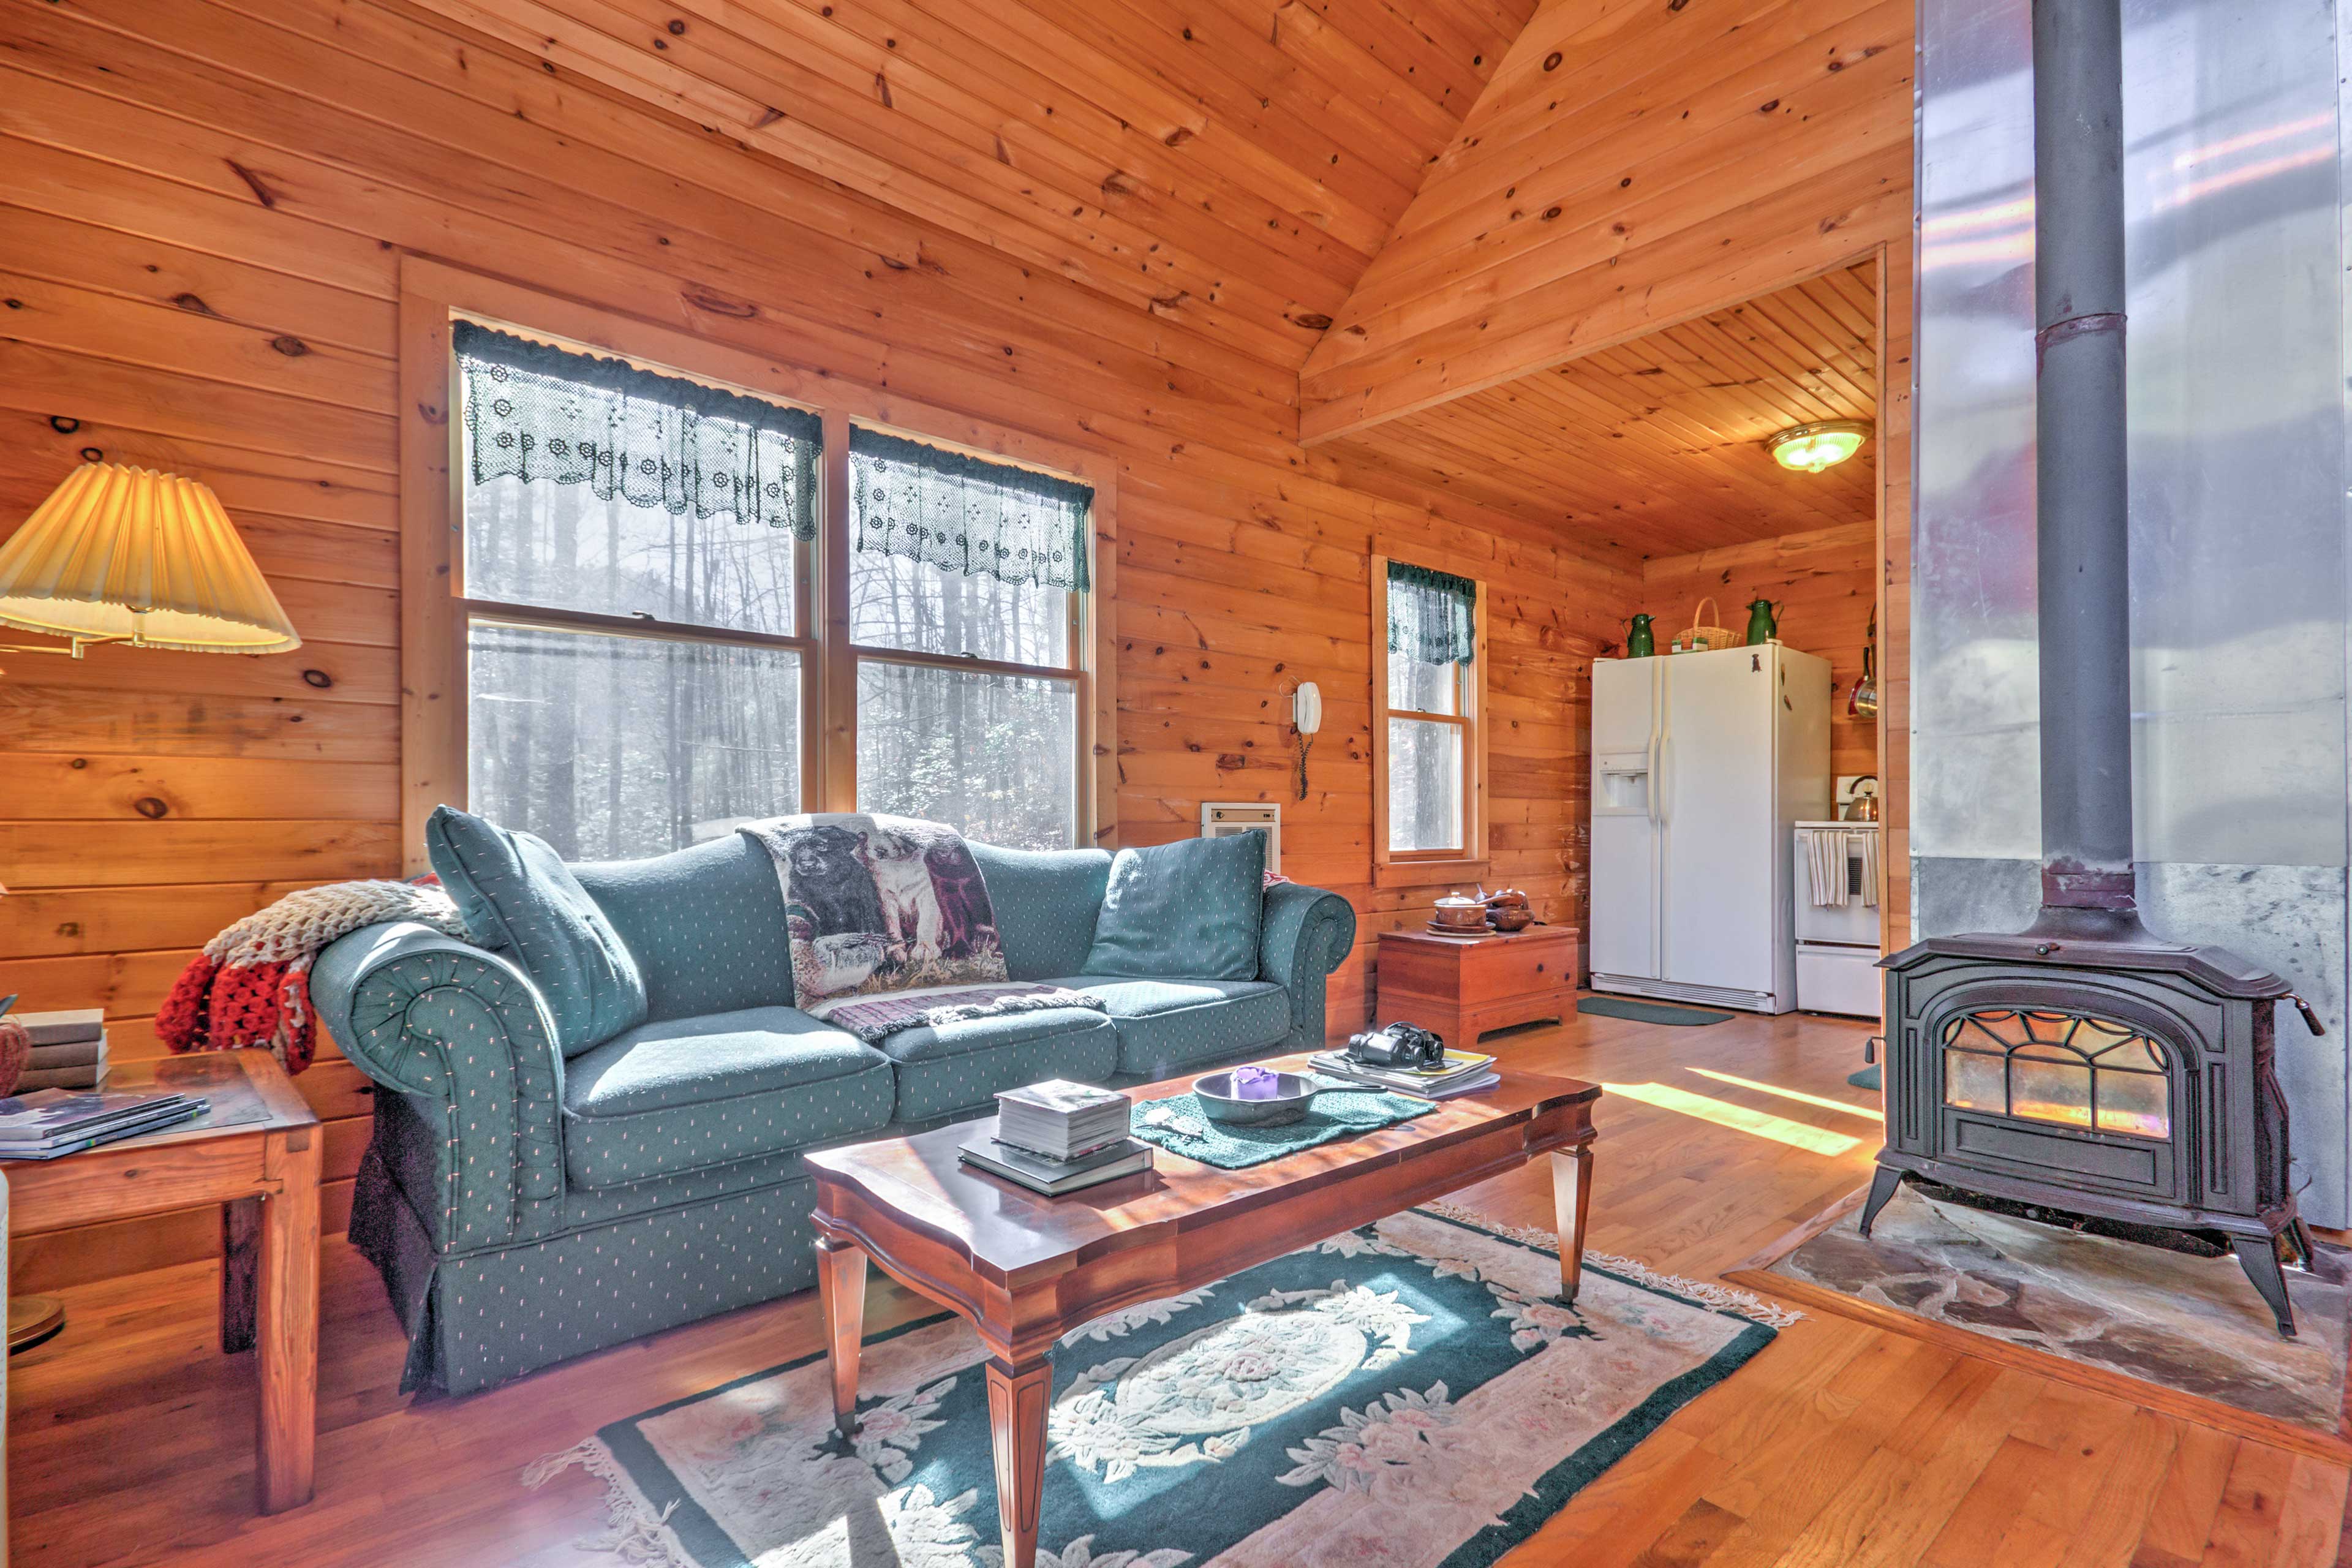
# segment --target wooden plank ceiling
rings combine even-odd
[[[1537,0],[1211,0],[1178,7],[1139,0],[992,0],[984,5],[887,0],[415,0],[424,8],[635,100],[1205,335],[1294,374],[1412,201],[1426,166],[1454,139],[1504,53],[1537,9]],[[885,267],[941,268],[913,230],[872,237]]]
[[[1654,557],[1706,550],[1796,531],[1871,521],[1875,515],[1875,444],[1819,476],[1781,469],[1762,443],[1789,426],[1828,420],[1874,420],[1876,409],[1874,263],[1841,269],[1513,381],[1410,414],[1320,449],[1364,482],[1431,486],[1580,539]]]
[[[1696,5],[1656,0],[1553,0],[1516,39],[1458,138],[1433,163],[1410,209],[1306,364],[1300,383],[1302,439],[1309,447],[1499,383],[1864,255],[1879,242],[1908,251],[1911,216],[1911,76],[1916,0],[1722,0]],[[1725,231],[1739,230],[1749,243],[1727,247]]]

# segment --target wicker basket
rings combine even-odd
[[[1676,654],[1720,649],[1738,646],[1744,639],[1736,637],[1730,629],[1710,623],[1710,617],[1720,613],[1712,595],[1702,598],[1695,609],[1693,625],[1675,634],[1671,645],[1671,651]]]

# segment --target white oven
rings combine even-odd
[[[1800,1010],[1877,1016],[1882,1007],[1882,981],[1875,965],[1881,954],[1878,886],[1879,825],[1855,822],[1799,822],[1793,837],[1794,871],[1792,884],[1796,948],[1796,1005]]]

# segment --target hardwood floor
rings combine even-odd
[[[316,1501],[268,1521],[251,1516],[251,1356],[217,1353],[215,1266],[194,1264],[72,1289],[66,1333],[12,1363],[8,1491],[17,1568],[124,1564],[586,1565],[618,1562],[579,1547],[604,1528],[597,1484],[575,1471],[532,1493],[517,1479],[523,1466],[618,1417],[818,1349],[822,1331],[814,1291],[559,1367],[471,1399],[413,1404],[395,1394],[404,1345],[372,1272],[339,1240],[327,1247]],[[1770,1563],[1848,1568],[2176,1568],[2195,1563],[2315,1568],[2336,1562],[2346,1470],[1834,1316],[1801,1321],[1743,1372],[1681,1413],[1506,1560],[1512,1568],[1727,1568]],[[1496,1039],[1513,1062],[1613,1085],[1600,1105],[1590,1245],[1686,1276],[1714,1277],[1863,1181],[1877,1142],[1874,1095],[1847,1088],[1866,1028],[1794,1016],[1685,1030],[1589,1017]],[[1516,1223],[1552,1224],[1549,1173],[1539,1165],[1463,1194],[1465,1202]],[[876,1331],[908,1315],[908,1300],[877,1282],[866,1321]]]

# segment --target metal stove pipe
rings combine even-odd
[[[2037,551],[2043,907],[2135,913],[2130,683],[2121,19],[2120,0],[2033,0],[2038,541]]]

